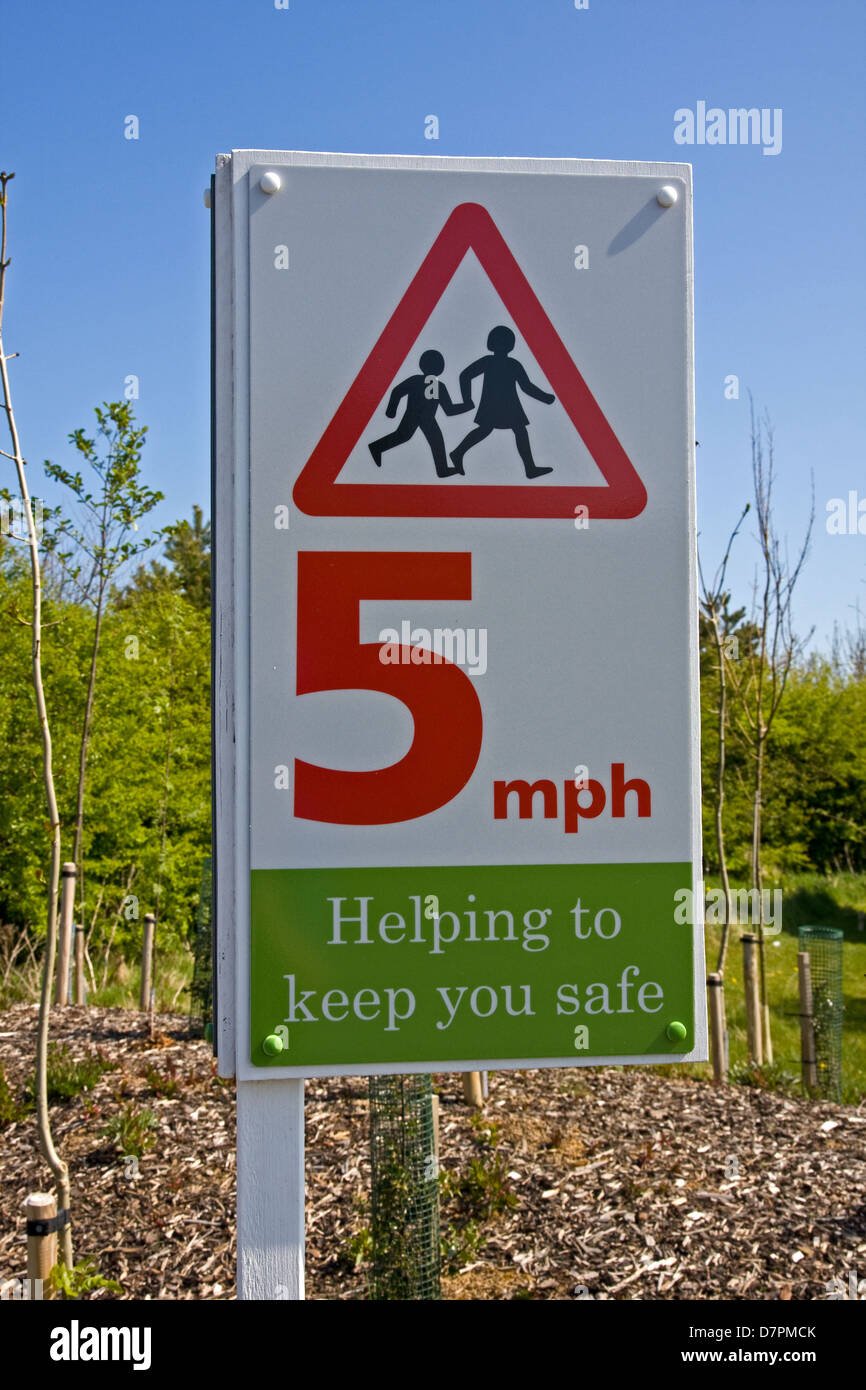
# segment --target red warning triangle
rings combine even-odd
[[[574,518],[577,505],[587,506],[589,518],[632,518],[642,512],[648,497],[643,483],[557,333],[487,210],[479,204],[465,203],[454,208],[294,485],[293,496],[296,506],[310,515]],[[335,481],[469,249],[474,252],[608,485],[530,486],[438,483],[428,485],[340,484]]]

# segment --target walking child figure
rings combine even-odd
[[[406,397],[406,410],[395,431],[368,445],[375,464],[380,467],[382,453],[409,440],[419,428],[430,446],[437,475],[441,478],[463,472],[462,468],[448,466],[445,445],[441,430],[435,416],[440,404],[447,415],[461,414],[473,408],[471,401],[456,404],[452,402],[446,386],[438,380],[445,367],[444,355],[434,349],[423,352],[419,360],[420,374],[409,377],[395,386],[391,393],[385,414],[390,418],[395,418],[401,398]]]
[[[515,345],[515,333],[506,326],[498,326],[488,334],[487,345],[491,355],[479,359],[460,372],[459,382],[465,409],[472,409],[471,383],[476,376],[483,376],[480,404],[475,418],[476,426],[450,454],[455,470],[463,475],[463,459],[466,452],[487,437],[495,429],[510,429],[514,433],[516,445],[528,479],[533,479],[553,471],[551,467],[537,467],[532,456],[527,427],[529,423],[518,396],[518,387],[528,396],[548,404],[555,402],[555,396],[532,384],[522,364],[509,356]]]

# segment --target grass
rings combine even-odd
[[[189,990],[192,982],[194,962],[191,950],[183,942],[169,942],[162,944],[157,940],[154,956],[152,979],[156,994],[156,1012],[189,1012],[190,999]],[[140,959],[128,960],[118,953],[113,959],[106,986],[88,997],[88,1003],[105,1007],[116,1007],[138,1010],[140,997],[141,975]]]
[[[800,1077],[800,1032],[797,963],[798,943],[797,928],[802,925],[825,925],[843,930],[843,975],[842,1100],[857,1104],[866,1094],[866,930],[858,930],[858,911],[866,915],[866,875],[842,874],[830,876],[806,874],[789,877],[783,884],[783,931],[768,939],[766,949],[775,1074],[788,1073]],[[746,1080],[747,1063],[745,1013],[742,979],[742,952],[739,941],[743,928],[732,928],[725,973],[725,996],[729,1042],[729,1062],[732,1073]],[[707,971],[715,970],[721,929],[711,925],[706,930]],[[657,1070],[706,1077],[712,1075],[709,1063],[658,1068]],[[764,1084],[775,1085],[774,1071],[768,1071]]]
[[[194,961],[192,950],[181,941],[157,942],[154,956],[152,980],[156,993],[156,1012],[189,1013]],[[112,953],[106,985],[94,991],[87,979],[87,1003],[92,1006],[115,1007],[137,1011],[139,1006],[141,975],[140,959],[126,957],[120,949]],[[9,971],[6,979],[0,983],[0,1011],[18,1002],[38,1003],[41,980],[40,971],[29,964]],[[98,950],[93,962],[97,980],[102,977],[102,960]]]
[[[82,1058],[76,1059],[71,1048],[64,1044],[49,1044],[46,1062],[47,1084],[47,1098],[49,1103],[66,1101],[85,1091],[91,1090],[105,1072],[116,1067],[101,1051],[89,1052]],[[30,1093],[35,1096],[36,1092],[35,1073],[30,1082]]]

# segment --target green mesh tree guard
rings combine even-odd
[[[212,970],[212,861],[209,857],[202,861],[199,903],[193,941],[194,966],[192,983],[190,989],[190,1027],[193,1032],[206,1035],[212,1024],[213,1007]]]
[[[835,928],[809,925],[799,927],[799,949],[809,953],[811,981],[813,1021],[817,1078],[817,1094],[825,1098],[838,1100],[841,1096],[842,1023],[843,1008],[842,967],[843,931]]]
[[[438,1169],[435,1151],[431,1082],[429,1075],[370,1077],[369,1085],[371,1161],[372,1251],[370,1298],[377,1300],[435,1300],[440,1298],[440,1259]]]

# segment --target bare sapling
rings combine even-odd
[[[50,1007],[54,981],[58,917],[58,891],[61,857],[61,831],[52,765],[52,741],[42,675],[42,577],[38,538],[19,434],[13,409],[8,364],[17,354],[6,354],[3,332],[7,271],[11,261],[7,256],[7,214],[8,186],[14,175],[0,171],[0,382],[2,386],[2,401],[11,442],[11,453],[0,449],[0,454],[14,464],[22,509],[26,524],[32,584],[31,631],[31,670],[41,735],[43,779],[47,805],[50,841],[47,898],[46,942],[42,970],[36,1054],[36,1114],[40,1150],[55,1177],[58,1211],[69,1214],[71,1199],[68,1165],[60,1156],[53,1141],[47,1098],[47,1057]],[[68,1219],[62,1230],[62,1259],[68,1268],[73,1266],[72,1235]]]
[[[751,886],[760,905],[757,927],[764,1060],[773,1061],[765,948],[762,844],[763,830],[762,818],[767,746],[793,664],[808,637],[799,640],[793,630],[793,595],[809,551],[815,513],[813,481],[810,512],[803,541],[792,561],[777,532],[774,514],[775,448],[773,428],[766,413],[758,420],[751,405],[751,441],[754,505],[760,556],[754,591],[752,624],[755,636],[742,660],[729,672],[739,711],[737,726],[750,755],[752,790]]]
[[[709,586],[705,580],[700,560],[699,565],[701,592],[701,606],[712,636],[717,658],[718,690],[717,722],[718,754],[714,792],[714,812],[717,856],[725,903],[725,913],[716,971],[723,979],[729,939],[732,910],[732,904],[724,837],[724,813],[726,782],[726,756],[728,721],[728,662],[731,658],[728,645],[730,637],[723,624],[727,609],[727,595],[725,589],[726,573],[734,540],[750,507],[747,502],[729,538],[724,556]]]

